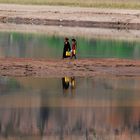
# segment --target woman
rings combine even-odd
[[[71,53],[72,51],[71,58],[73,58],[73,56],[76,60],[76,50],[77,44],[75,39],[72,39],[72,48]]]
[[[71,49],[69,41],[70,40],[66,37],[64,41],[64,45],[63,54],[63,59],[69,57],[70,57],[70,53]]]

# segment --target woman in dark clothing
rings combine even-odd
[[[64,44],[63,55],[63,59],[69,57],[71,57],[65,53],[67,52],[70,52],[71,50],[70,44],[68,40],[70,39],[66,38],[65,39]]]

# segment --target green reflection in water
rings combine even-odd
[[[18,57],[45,58],[60,58],[62,57],[63,45],[63,37],[57,36],[50,36],[38,34],[10,33],[5,33],[1,32],[0,35],[0,56],[3,57]],[[78,58],[122,58],[139,59],[140,57],[140,42],[136,41],[111,40],[93,39],[81,38],[76,38],[77,40],[77,54]]]

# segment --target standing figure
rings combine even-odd
[[[75,39],[72,39],[72,51],[71,49],[72,53],[71,51],[72,55],[71,53],[71,59],[74,57],[76,60],[76,50],[77,44]]]
[[[64,41],[64,45],[63,54],[63,59],[66,58],[70,57],[71,55],[70,50],[71,52],[70,42],[69,44],[69,39],[66,37]]]

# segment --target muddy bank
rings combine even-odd
[[[3,76],[23,76],[42,77],[55,77],[74,76],[99,76],[104,75],[108,76],[112,75],[119,76],[140,76],[140,61],[131,60],[113,59],[91,59],[71,60],[47,60],[43,59],[41,60],[29,59],[9,58],[1,59],[0,60],[0,75]]]
[[[101,28],[105,28],[122,29],[131,29],[140,30],[140,23],[128,23],[119,21],[115,22],[106,22],[100,21],[102,22],[98,21],[83,21],[67,20],[63,20],[47,19],[33,18],[29,18],[13,17],[0,17],[0,22],[4,23],[8,23],[23,24],[27,24],[42,25],[46,25],[61,26],[78,27],[88,27],[93,28],[91,27],[96,28],[96,27]]]
[[[27,24],[40,25],[50,25],[61,26],[82,27],[93,27],[104,28],[125,29],[132,29],[139,30],[140,28],[140,11],[138,10],[119,10],[107,9],[87,8],[70,7],[60,6],[35,6],[27,5],[29,6],[19,5],[11,5],[1,4],[0,7],[0,22],[3,23]]]

